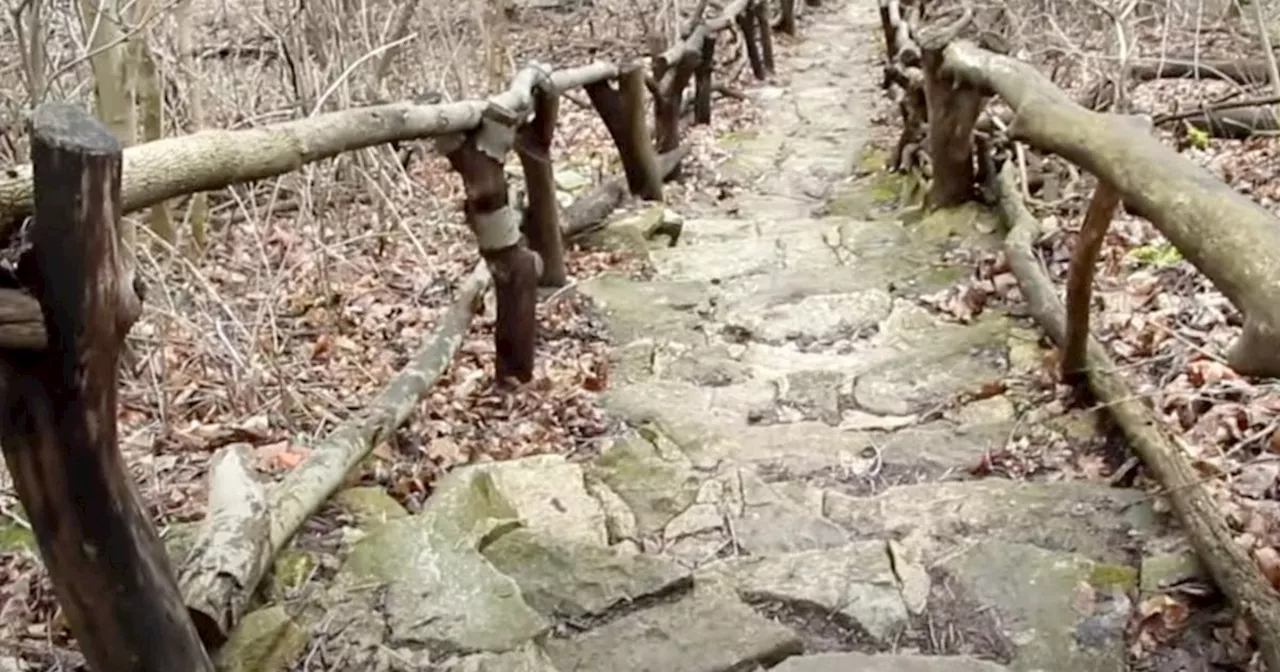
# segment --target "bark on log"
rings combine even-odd
[[[662,183],[656,168],[656,153],[651,141],[648,126],[644,115],[645,71],[636,64],[631,64],[620,71],[616,90],[607,82],[594,82],[584,87],[618,149],[631,193],[646,200],[662,201]]]
[[[1069,384],[1078,385],[1086,380],[1086,345],[1088,341],[1093,278],[1097,260],[1107,231],[1120,202],[1120,194],[1106,182],[1099,182],[1090,201],[1080,233],[1071,257],[1068,274],[1066,296],[1066,325],[1061,368],[1063,380]]]
[[[700,26],[683,44],[674,61],[668,61],[663,58],[654,60],[654,75],[658,82],[658,93],[654,98],[654,109],[656,140],[656,148],[659,153],[667,153],[680,146],[680,121],[683,112],[684,92],[697,67],[702,54],[702,46],[705,40],[710,39],[704,27]],[[673,171],[673,179],[679,179],[679,165]]]
[[[1090,338],[1086,349],[1089,386],[1105,408],[1112,414],[1136,453],[1160,485],[1202,563],[1218,587],[1248,623],[1268,670],[1280,670],[1280,599],[1254,563],[1235,542],[1229,527],[1202,484],[1203,479],[1179,447],[1180,439],[1149,409],[1117,372],[1118,368],[1098,343]],[[1011,165],[1005,164],[997,190],[1002,214],[1009,229],[1003,246],[1031,313],[1040,325],[1062,347],[1066,338],[1066,317],[1051,280],[1032,247],[1040,226],[1020,201]]]
[[[130,262],[119,235],[121,150],[115,139],[84,110],[61,103],[38,107],[30,122],[36,219],[25,233],[32,248],[19,259],[17,279],[40,300],[48,343],[42,352],[0,352],[5,411],[0,418],[0,443],[20,500],[28,514],[58,599],[91,669],[101,672],[131,671],[214,670],[186,611],[162,545],[141,504],[117,447],[117,366],[125,335],[142,311]]]
[[[1011,58],[987,52],[966,41],[952,42],[944,51],[943,72],[1003,98],[1016,113],[1011,136],[1043,151],[1059,154],[1117,188],[1127,208],[1151,221],[1245,316],[1243,333],[1227,354],[1233,369],[1245,375],[1280,376],[1280,221],[1250,199],[1238,193],[1146,132],[1138,132],[1127,118],[1086,111],[1032,67]]]
[[[221,646],[253,597],[254,590],[242,590],[242,586],[255,585],[271,566],[275,553],[269,548],[271,511],[267,509],[266,491],[256,478],[250,465],[250,445],[233,443],[218,450],[208,463],[208,504],[204,520],[188,555],[182,562],[179,580],[183,599],[202,639],[211,649]]]
[[[973,151],[973,130],[985,102],[980,89],[968,86],[959,86],[943,72],[943,44],[923,46],[924,93],[927,109],[929,154],[932,160],[933,179],[929,197],[930,208],[954,207],[974,199],[976,192],[976,168]]]
[[[539,283],[544,286],[559,287],[567,283],[567,278],[556,197],[556,189],[551,154],[551,146],[555,131],[559,106],[559,95],[550,81],[542,77],[534,89],[534,118],[518,130],[517,151],[524,173],[528,203],[524,213],[521,228],[531,249],[541,257],[543,268]]]
[[[488,105],[484,100],[438,105],[399,103],[346,110],[244,131],[208,130],[181,137],[168,138],[126,148],[123,157],[122,190],[122,212],[132,212],[178,196],[276,176],[296,170],[301,166],[346,152],[395,141],[406,141],[474,129]],[[8,168],[5,179],[0,179],[0,240],[9,240],[24,217],[32,213],[33,191],[31,165]]]
[[[500,381],[512,377],[524,383],[532,379],[535,355],[537,286],[541,271],[541,260],[521,243],[516,215],[509,206],[503,159],[509,149],[511,130],[503,124],[486,120],[479,130],[470,132],[451,149],[442,149],[454,170],[462,176],[466,194],[464,209],[468,224],[476,235],[478,247],[493,277],[497,304],[497,314],[494,333],[495,347],[495,378]]]

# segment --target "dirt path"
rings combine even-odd
[[[228,656],[268,639],[300,669],[427,669],[550,672],[722,672],[768,668],[790,672],[1031,670],[1112,672],[1126,667],[1125,628],[1135,587],[1157,585],[1178,546],[1144,494],[1085,482],[1025,482],[970,475],[970,468],[1030,423],[1057,440],[1043,450],[1068,453],[1092,438],[1087,417],[1033,409],[1018,389],[1043,356],[1035,330],[1009,316],[989,312],[968,326],[942,321],[916,300],[969,273],[968,263],[943,264],[944,252],[991,246],[990,223],[977,211],[903,222],[885,177],[856,176],[876,88],[878,38],[874,5],[854,0],[808,19],[803,42],[779,50],[779,84],[749,91],[764,111],[759,131],[724,140],[734,153],[723,169],[741,185],[733,200],[687,213],[680,245],[650,252],[658,274],[650,282],[605,275],[579,288],[598,302],[617,342],[607,406],[631,429],[587,463],[546,456],[458,469],[441,482],[421,515],[407,516],[379,493],[358,488],[343,495],[367,530],[324,594],[297,605],[286,600],[257,614],[260,626],[244,628]]]

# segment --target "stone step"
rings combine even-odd
[[[990,662],[966,656],[887,655],[871,655],[859,653],[823,653],[789,658],[773,668],[773,672],[1000,672],[1009,668]]]
[[[714,282],[726,282],[740,276],[753,275],[791,268],[835,268],[846,264],[838,254],[836,246],[825,241],[821,231],[813,230],[713,242],[655,250],[650,255],[655,269],[660,277],[672,280],[694,280]]]

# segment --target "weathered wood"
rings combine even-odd
[[[775,72],[775,64],[773,47],[772,26],[770,19],[769,0],[754,0],[752,7],[755,17],[755,24],[759,33],[762,59],[762,63],[767,72],[771,73]]]
[[[795,36],[797,32],[796,9],[796,0],[780,0],[780,15],[778,25],[779,32],[791,36]]]
[[[662,201],[662,181],[657,170],[657,154],[651,141],[648,125],[645,119],[645,71],[638,64],[632,63],[621,69],[616,89],[607,82],[593,82],[584,87],[593,105],[601,117],[618,150],[631,193],[645,200]]]
[[[745,10],[733,17],[743,37],[743,41],[753,76],[757,79],[764,79],[767,73],[763,59],[757,39],[758,32],[754,4],[757,0],[751,0]]]
[[[973,130],[985,101],[979,89],[958,83],[941,72],[944,45],[927,45],[923,50],[924,92],[927,109],[929,154],[932,160],[933,179],[929,197],[929,207],[939,208],[952,207],[973,200],[977,194],[975,187],[976,170],[972,139]]]
[[[595,62],[587,65],[565,70],[557,70],[551,74],[551,80],[557,92],[562,93],[573,89],[580,88],[593,83],[615,79],[618,75],[618,69],[615,65],[604,62]]]
[[[747,12],[751,0],[733,0],[724,9],[720,15],[705,24],[710,35],[728,29],[743,14]],[[685,35],[691,34],[694,28],[691,26]]]
[[[541,274],[541,260],[520,241],[519,223],[509,204],[503,165],[514,135],[510,128],[496,121],[486,120],[478,130],[467,133],[463,138],[438,143],[452,166],[462,177],[466,194],[464,210],[468,223],[476,237],[478,247],[492,275],[497,302],[495,333],[495,378],[500,381],[513,377],[523,383],[532,379],[535,353],[537,285]]]
[[[1280,598],[1239,543],[1203,482],[1205,477],[1192,465],[1180,445],[1181,441],[1126,383],[1117,366],[1095,340],[1087,338],[1087,369],[1090,388],[1115,420],[1146,467],[1158,483],[1202,563],[1218,587],[1247,622],[1268,670],[1280,670]],[[1058,345],[1064,345],[1066,337],[1065,312],[1048,275],[1032,246],[1039,233],[1038,223],[1025,208],[1018,194],[1011,166],[1006,164],[996,188],[1003,217],[1009,230],[1003,247],[1033,317]]]
[[[563,244],[558,216],[558,207],[551,150],[559,109],[559,96],[550,80],[542,79],[534,90],[534,118],[519,128],[517,140],[517,151],[525,177],[528,206],[524,212],[521,228],[531,249],[541,257],[543,265],[540,283],[545,286],[560,287],[567,283]]]
[[[406,102],[346,110],[247,130],[206,130],[185,136],[167,138],[127,148],[123,155],[122,212],[139,210],[179,196],[217,189],[234,184],[268,178],[297,170],[302,166],[349,151],[395,141],[414,140],[471,129],[477,125],[488,104],[484,101],[466,101],[437,105],[421,105]],[[0,239],[7,240],[26,215],[32,213],[33,191],[31,165],[10,167],[0,182]]]
[[[1099,182],[1090,201],[1069,266],[1066,295],[1066,330],[1061,369],[1063,380],[1074,385],[1087,381],[1086,361],[1087,357],[1086,346],[1089,336],[1090,311],[1094,270],[1108,228],[1120,203],[1120,194],[1106,182]]]
[[[664,62],[661,70],[655,69],[655,76],[659,82],[658,88],[659,92],[654,98],[656,141],[657,151],[661,153],[670,152],[680,145],[680,120],[683,112],[684,92],[701,58],[703,41],[709,38],[704,27],[700,26],[683,44],[676,61],[668,65]],[[678,164],[674,170],[673,179],[678,179],[680,170]]]
[[[711,123],[712,115],[712,108],[711,104],[713,88],[712,76],[714,71],[715,59],[716,38],[715,34],[708,34],[707,38],[702,42],[698,63],[695,69],[694,124],[703,125]]]
[[[1118,189],[1126,208],[1147,219],[1245,315],[1243,333],[1227,354],[1232,369],[1247,375],[1280,376],[1280,220],[1200,167],[1133,124],[1130,118],[1085,110],[1029,64],[983,50],[969,42],[956,41],[945,48],[943,73],[974,87],[1000,95],[1016,114],[1010,135],[1038,149],[1063,156]]]
[[[119,230],[121,150],[115,139],[85,110],[66,104],[48,104],[38,107],[30,120],[35,220],[25,234],[32,248],[20,258],[16,279],[40,301],[48,348],[38,352],[4,351],[0,356],[6,410],[0,418],[0,444],[20,499],[28,515],[61,606],[91,669],[101,672],[132,671],[214,670],[183,604],[160,541],[143,508],[117,446],[117,377],[119,354],[127,332],[142,310]]]

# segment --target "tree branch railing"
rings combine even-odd
[[[921,168],[932,178],[927,206],[942,209],[993,194],[1009,229],[1004,247],[1032,314],[1063,350],[1062,377],[1087,386],[1108,408],[1153,476],[1158,480],[1202,561],[1221,590],[1248,621],[1269,670],[1280,672],[1280,598],[1245,550],[1240,548],[1171,430],[1129,388],[1102,347],[1089,336],[1089,311],[1093,269],[1107,229],[1119,205],[1149,220],[1244,316],[1243,332],[1228,351],[1228,364],[1240,374],[1280,377],[1280,220],[1153,136],[1149,119],[1091,111],[1078,103],[1032,66],[958,37],[968,26],[968,17],[944,27],[920,27],[918,7],[900,5],[898,0],[880,0],[880,13],[887,50],[884,85],[899,108],[904,127],[890,166],[894,170]],[[1020,142],[1038,151],[1058,155],[1094,175],[1098,182],[1068,269],[1065,308],[1032,245],[1038,224],[1022,204],[1011,160],[999,168],[991,150],[998,139]],[[997,95],[1014,112],[999,123],[981,121],[986,100]],[[994,126],[998,133],[975,133]]]
[[[779,17],[771,17],[771,0],[733,0],[713,19],[696,15],[681,40],[647,62],[599,63],[559,70],[533,63],[516,73],[507,90],[485,99],[428,105],[406,102],[367,106],[242,131],[208,130],[119,149],[85,112],[65,105],[39,108],[32,119],[33,164],[9,168],[0,178],[0,254],[18,270],[7,283],[0,263],[0,380],[10,412],[0,428],[5,458],[71,627],[93,670],[209,670],[204,649],[218,647],[238,622],[274,557],[311,513],[340,486],[345,475],[409,416],[454,355],[485,291],[492,285],[497,298],[495,377],[528,381],[533,374],[537,287],[566,284],[564,239],[595,229],[628,194],[655,202],[689,150],[680,140],[680,122],[687,109],[685,90],[693,83],[693,124],[710,124],[716,36],[737,26],[753,71],[762,79],[775,67],[771,29],[795,35],[800,6],[817,7],[819,0],[781,0]],[[211,459],[209,512],[176,581],[123,467],[115,432],[116,359],[120,343],[140,311],[141,286],[115,224],[120,216],[183,195],[274,177],[349,151],[390,143],[432,138],[466,187],[463,210],[483,262],[459,289],[459,301],[442,319],[435,334],[374,402],[317,445],[283,482],[267,490],[254,481],[235,447],[222,448]],[[551,152],[562,94],[584,88],[619,152],[625,177],[607,181],[562,213],[556,203]],[[503,167],[512,150],[522,162],[528,205],[521,211],[510,203]],[[653,82],[652,130],[646,117],[645,82]]]

